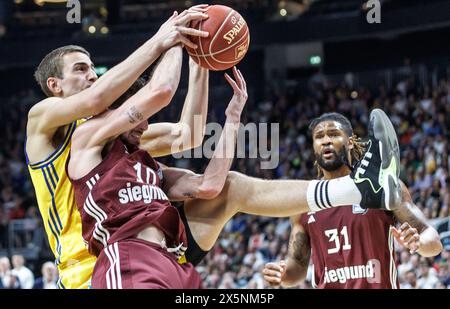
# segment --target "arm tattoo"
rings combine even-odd
[[[131,106],[126,112],[129,118],[129,122],[131,123],[135,123],[137,121],[141,121],[143,120],[143,116],[142,113],[139,112],[135,106]]]
[[[306,267],[308,266],[310,257],[310,246],[308,237],[305,233],[299,232],[295,234],[295,235],[291,241],[290,240],[289,256],[294,260],[300,265]]]
[[[184,191],[183,196],[187,197],[191,199],[193,199],[196,197],[192,194],[194,193],[189,192],[185,192]]]
[[[417,229],[419,233],[423,232],[428,226],[426,219],[421,210],[414,205],[410,202],[403,202],[398,210],[394,211],[395,216],[401,223],[408,222],[412,227]]]
[[[427,220],[423,213],[417,206],[413,204],[411,197],[406,186],[402,186],[402,203],[398,209],[394,210],[394,214],[397,220],[401,222],[408,222],[412,227],[417,229],[420,234],[423,231],[428,227]]]

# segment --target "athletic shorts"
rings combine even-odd
[[[110,245],[102,250],[98,258],[93,272],[92,285],[93,289],[196,289],[201,287],[200,276],[191,263],[179,264],[175,256],[164,249],[158,244],[135,238],[120,241]]]
[[[191,232],[184,210],[184,202],[179,206],[176,207],[180,215],[180,217],[184,225],[188,240],[188,247],[185,253],[183,260],[192,263],[196,267],[210,251],[205,251],[201,249],[195,240]]]

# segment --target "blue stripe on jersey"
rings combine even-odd
[[[59,240],[59,238],[54,230],[51,225],[50,220],[48,220],[48,224],[50,228],[51,232],[55,238],[57,243],[56,247],[57,249],[57,253],[60,255],[61,255],[61,246]],[[60,256],[56,256],[55,265],[59,265],[60,263]]]
[[[49,182],[46,175],[45,170],[43,167],[41,170],[43,174],[47,187],[51,195],[52,199],[52,205],[53,211],[57,220],[59,225],[59,229],[57,227],[55,222],[56,229],[58,230],[58,234],[60,234],[59,230],[60,230],[64,229],[63,228],[57,209],[56,206],[54,193],[50,186]],[[51,216],[51,209],[49,209],[49,212]]]
[[[42,161],[33,164],[29,164],[29,165],[32,169],[36,169],[45,167],[47,166],[57,159],[64,151],[64,150],[69,143],[71,139],[72,134],[74,131],[76,127],[76,121],[75,121],[70,124],[70,126],[65,137],[64,136],[63,142],[48,158]]]
[[[27,154],[26,149],[27,135],[25,135],[24,144],[24,152],[26,160],[27,165],[29,165],[29,159]]]
[[[62,279],[59,277],[57,281],[57,285],[59,289],[65,289],[65,287],[62,283]]]
[[[55,168],[53,163],[50,164],[50,165],[53,171],[53,174],[56,179],[57,182],[59,182],[59,179],[58,174]]]
[[[47,171],[48,178],[49,178],[52,185],[53,185],[53,189],[56,189],[56,184],[54,180],[50,171],[49,167],[47,167],[49,166],[45,167],[46,173]]]

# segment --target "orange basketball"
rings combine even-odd
[[[250,39],[249,30],[246,22],[240,14],[231,8],[223,5],[213,5],[208,7],[206,13],[210,17],[202,21],[193,21],[190,27],[209,32],[208,38],[196,37],[190,37],[191,41],[198,45],[198,49],[193,49],[186,47],[189,54],[197,64],[210,70],[218,71],[225,70],[239,63],[244,57],[248,50]]]

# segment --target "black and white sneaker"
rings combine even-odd
[[[400,166],[399,149],[397,137],[394,127],[385,113],[379,109],[375,109],[370,113],[369,132],[369,139],[364,157],[358,162],[351,175],[362,196],[360,206],[363,208],[368,208],[392,210],[401,202],[401,192],[399,180]]]

